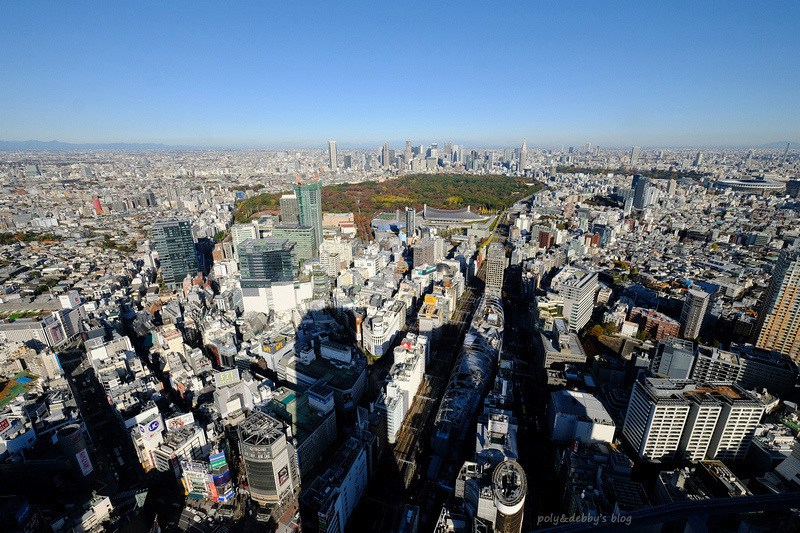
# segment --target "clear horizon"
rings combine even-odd
[[[586,142],[603,147],[720,148],[756,147],[773,142],[800,142],[799,51],[794,26],[800,15],[797,1],[761,9],[748,2],[685,2],[653,5],[637,2],[577,6],[471,2],[446,5],[412,2],[399,7],[364,2],[269,4],[245,1],[234,5],[180,1],[169,3],[103,4],[13,3],[6,6],[7,28],[0,36],[4,51],[4,82],[0,89],[0,139],[15,141],[34,140],[73,143],[149,143],[213,148],[324,149],[332,139],[343,149],[370,149],[392,139],[408,139],[418,145],[431,138],[474,147],[517,147],[525,137],[530,147],[579,146]]]

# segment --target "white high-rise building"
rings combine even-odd
[[[503,278],[506,266],[506,262],[505,249],[503,245],[499,243],[493,243],[489,245],[486,258],[487,267],[486,274],[486,287],[502,290],[503,284]]]
[[[563,317],[568,323],[569,331],[578,332],[586,325],[591,317],[594,305],[595,294],[598,287],[598,277],[596,272],[591,272],[570,267],[565,267],[556,275],[551,283],[551,288],[557,291],[560,296],[564,298]]]
[[[695,339],[699,335],[709,310],[709,304],[711,300],[711,294],[700,290],[690,289],[686,293],[681,315],[681,336],[685,339]]]
[[[679,459],[690,460],[710,459],[731,462],[744,461],[756,428],[764,411],[764,406],[751,394],[738,385],[731,382],[713,382],[700,384],[692,380],[674,380],[662,378],[645,378],[634,383],[622,433],[642,460],[659,461]]]
[[[231,227],[231,235],[234,252],[234,256],[237,261],[240,259],[238,253],[240,244],[248,239],[257,239],[259,238],[257,226],[254,224],[236,224]]]
[[[673,460],[677,454],[683,431],[691,406],[682,395],[684,391],[694,388],[694,382],[687,380],[673,380],[657,378],[647,378],[643,381],[638,381],[634,383],[623,428],[623,435],[641,459],[653,461]]]
[[[630,164],[631,166],[635,166],[638,162],[638,161],[640,154],[640,149],[638,146],[634,146],[631,151],[630,160]]]
[[[425,371],[425,366],[428,349],[428,339],[424,336],[419,336],[409,333],[394,351],[394,363],[391,368],[385,390],[381,395],[375,405],[376,409],[384,414],[387,424],[387,439],[388,443],[394,443],[402,427],[403,422],[422,384]]]
[[[329,155],[329,166],[331,170],[336,171],[338,168],[338,161],[336,141],[328,141]]]

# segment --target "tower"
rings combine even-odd
[[[800,248],[795,246],[781,251],[772,273],[772,279],[761,308],[754,333],[756,347],[768,350],[775,350],[789,356],[797,362],[800,361],[800,313],[796,310],[800,302]]]
[[[684,302],[681,315],[681,336],[685,339],[695,339],[699,334],[702,328],[704,321],[709,310],[709,303],[712,295],[701,290],[688,290]]]
[[[337,150],[336,141],[328,141],[329,159],[329,167],[332,171],[336,171],[338,169]]]
[[[633,186],[634,190],[633,207],[639,210],[643,209],[647,204],[647,197],[646,193],[650,186],[649,184],[649,180],[638,175],[634,176]]]
[[[407,164],[411,161],[413,157],[411,141],[406,141],[404,156],[405,162]]]
[[[313,227],[314,248],[318,254],[319,247],[323,240],[322,223],[321,185],[316,176],[313,182],[302,184],[299,180],[294,188],[299,204],[300,216],[302,225]]]
[[[638,146],[634,146],[631,151],[630,160],[630,164],[631,166],[635,166],[638,162],[639,157],[640,153],[640,149]]]
[[[527,166],[527,150],[526,139],[524,139],[520,152],[519,170],[520,172],[524,171]]]
[[[152,230],[154,239],[159,257],[164,283],[169,286],[176,286],[182,283],[187,274],[195,275],[198,271],[198,263],[196,255],[191,225],[188,219],[181,219],[173,218],[157,220],[153,223]]]
[[[489,245],[486,260],[487,264],[486,279],[486,289],[494,288],[502,291],[503,283],[503,278],[506,264],[505,249],[503,245],[499,243],[493,243]]]
[[[389,146],[388,142],[386,142],[383,147],[382,152],[382,163],[384,167],[385,168],[389,168],[391,162],[390,161]]]
[[[406,207],[405,210],[406,234],[408,238],[415,234],[416,226],[416,210],[412,207]]]
[[[238,251],[239,246],[244,240],[258,238],[258,230],[256,224],[234,224],[231,228],[231,233],[234,256],[238,261],[239,257]]]
[[[284,194],[280,199],[280,218],[282,224],[300,224],[300,208],[297,195],[296,194]]]

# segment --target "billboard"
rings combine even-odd
[[[217,453],[219,454],[214,454],[209,457],[210,466],[213,468],[218,468],[226,465],[226,459],[224,453]]]
[[[3,435],[11,426],[11,424],[7,416],[6,416],[1,419],[0,420],[0,435]]]
[[[288,468],[289,467],[285,466],[280,470],[279,475],[279,483],[281,486],[287,481],[289,477],[288,472]]]
[[[192,413],[187,413],[165,420],[166,430],[173,430],[181,427],[185,425],[190,425],[194,423],[194,417]]]
[[[144,439],[149,440],[153,438],[164,430],[164,422],[160,414],[151,421],[138,424],[139,431]]]
[[[83,475],[85,476],[93,471],[93,467],[89,458],[87,450],[84,447],[80,452],[76,454],[77,460]]]
[[[218,372],[214,375],[215,385],[217,387],[233,384],[240,381],[239,369],[233,369],[225,371],[221,372]]]

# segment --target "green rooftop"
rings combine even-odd
[[[277,389],[275,395],[266,408],[273,412],[276,417],[285,423],[291,426],[292,434],[301,443],[319,427],[327,418],[319,416],[317,411],[309,405],[308,394],[297,395],[289,389]]]
[[[14,401],[19,395],[24,393],[31,389],[35,384],[37,376],[33,375],[26,371],[24,371],[17,374],[12,378],[3,384],[0,390],[0,408],[4,407]]]

